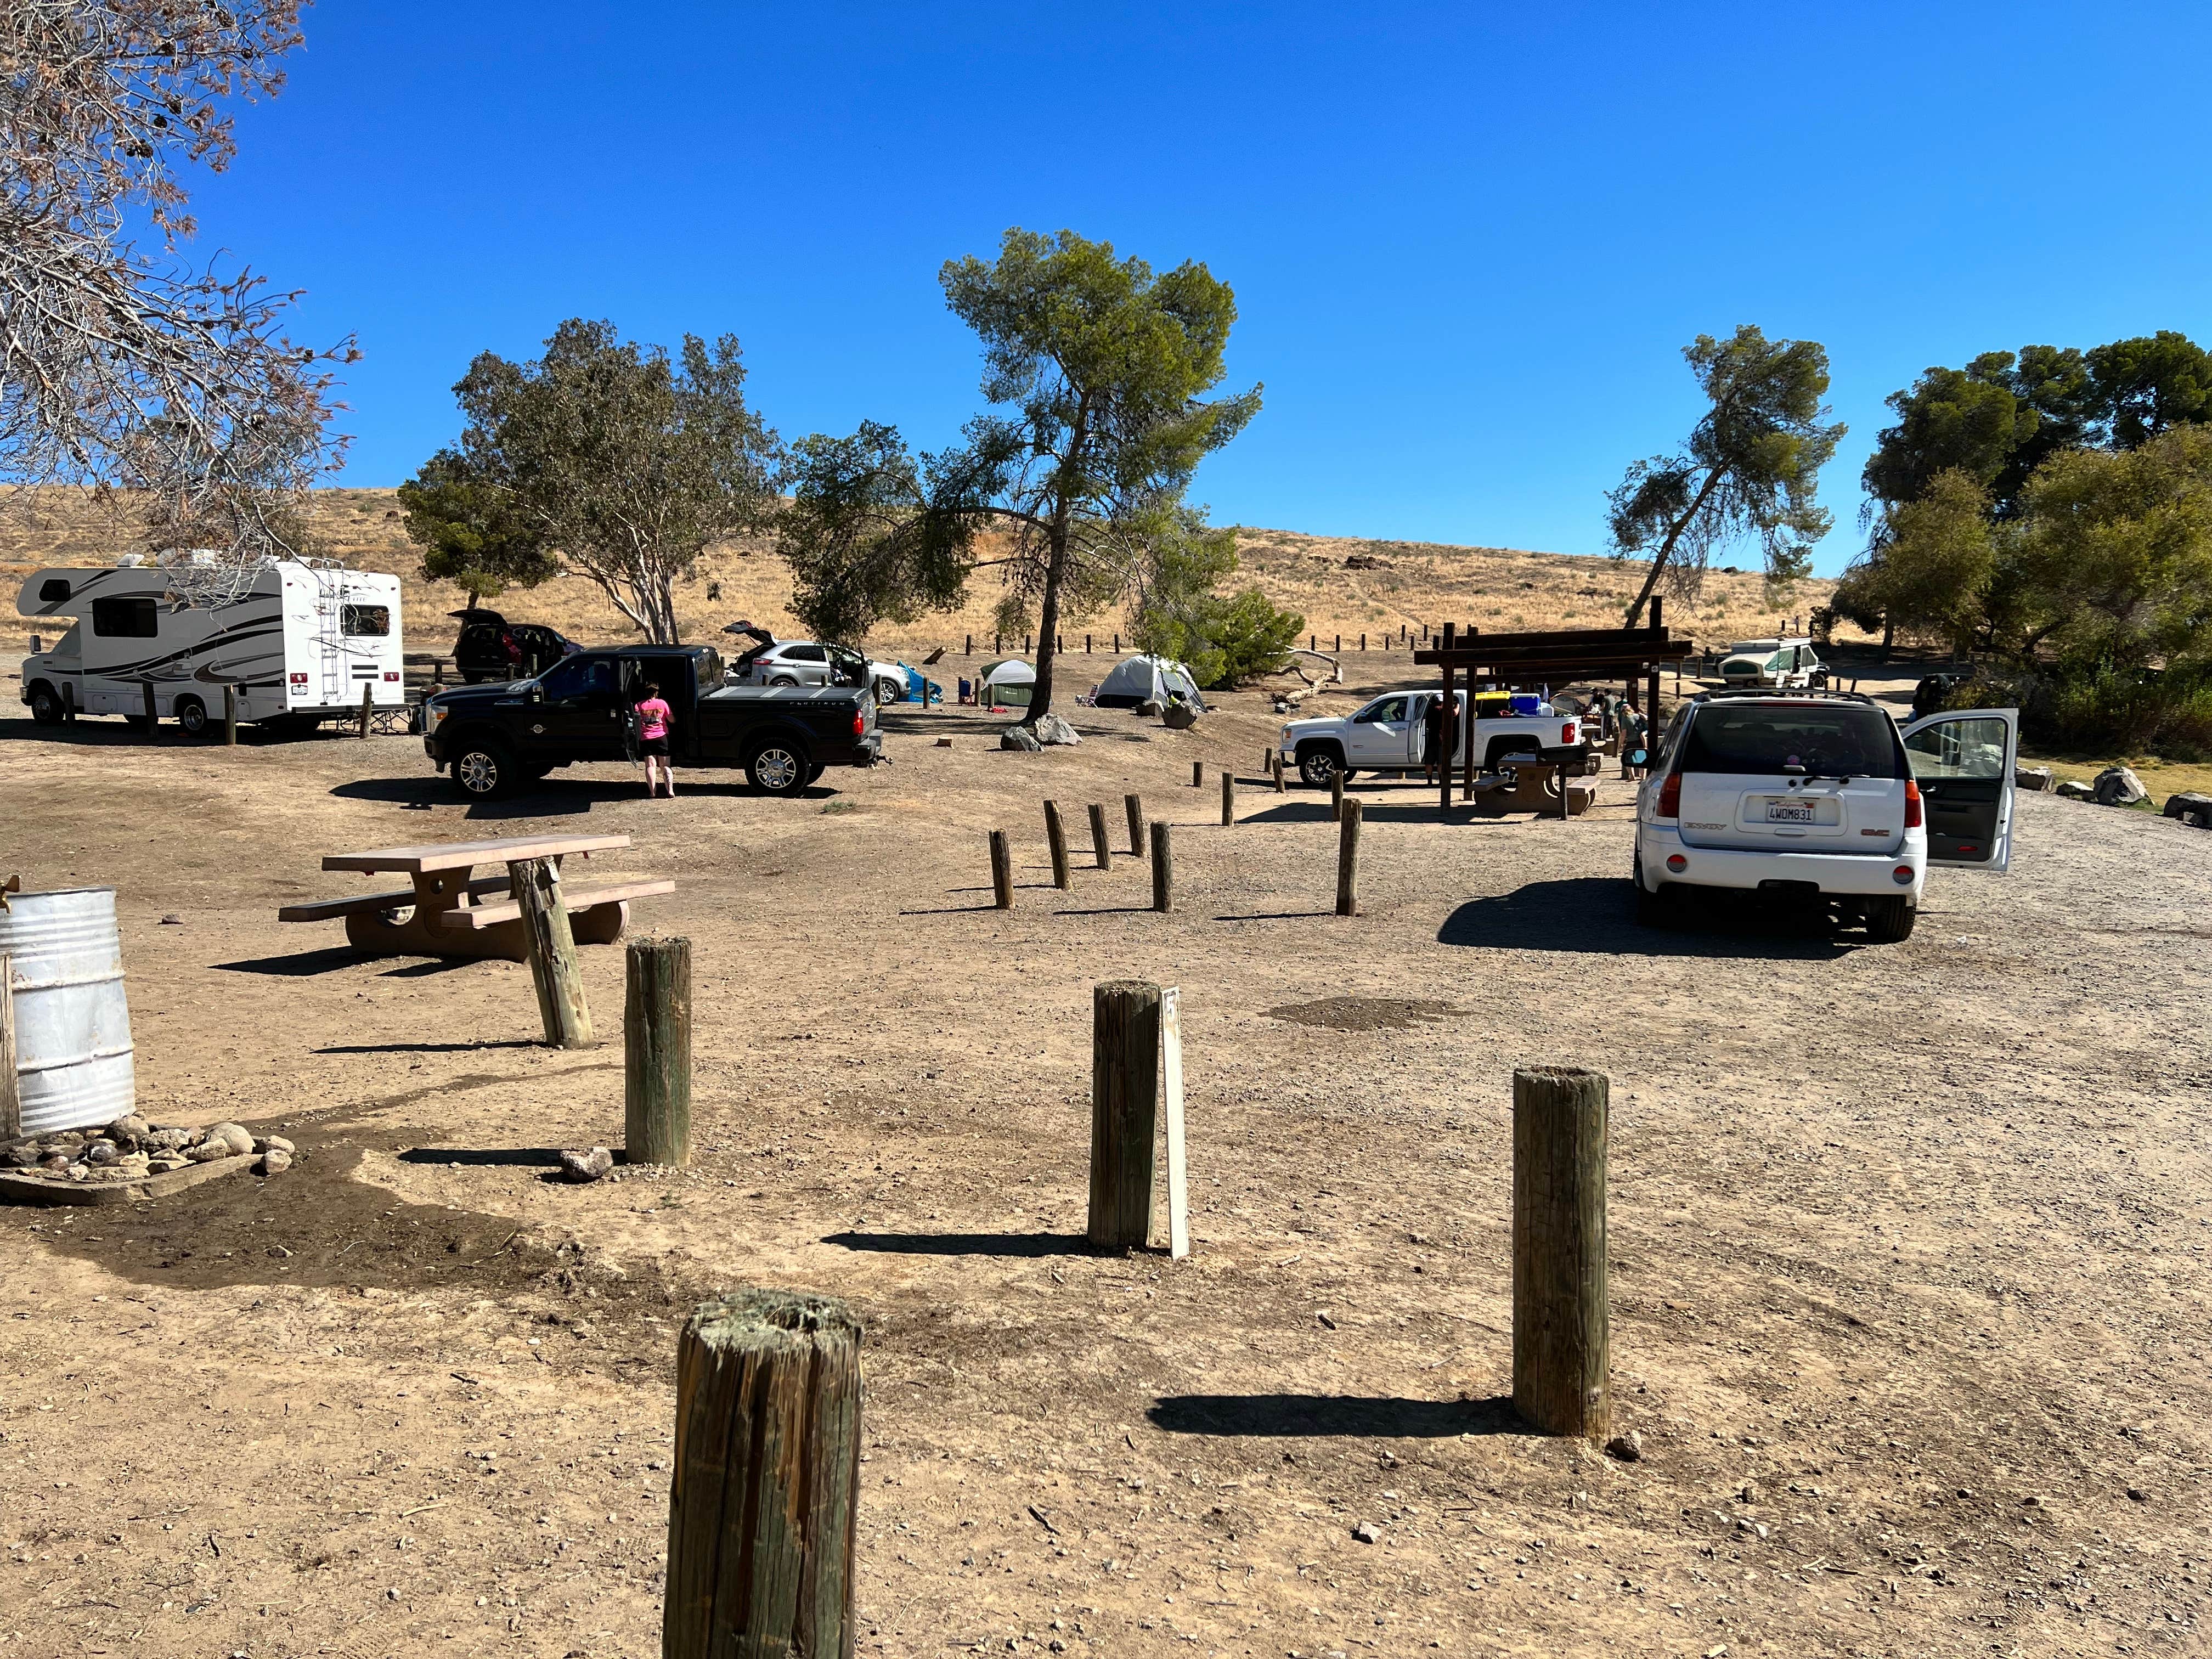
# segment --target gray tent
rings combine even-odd
[[[1126,659],[1111,670],[1098,688],[1093,701],[1097,707],[1133,708],[1148,701],[1164,706],[1178,696],[1193,708],[1204,712],[1206,707],[1200,692],[1186,665],[1154,655],[1139,653]]]

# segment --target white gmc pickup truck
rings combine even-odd
[[[1284,760],[1309,785],[1325,787],[1340,769],[1347,779],[1358,773],[1410,773],[1427,765],[1425,716],[1438,691],[1386,693],[1347,717],[1318,717],[1289,722],[1282,727],[1279,744]],[[1483,770],[1494,770],[1505,757],[1522,755],[1548,763],[1569,763],[1579,769],[1586,757],[1581,718],[1572,715],[1489,715],[1486,711],[1496,700],[1480,698],[1471,734],[1475,758]],[[1465,762],[1469,726],[1463,718],[1455,723],[1462,736],[1452,759],[1455,766]],[[1467,694],[1460,690],[1454,697],[1463,716]]]

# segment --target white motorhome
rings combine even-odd
[[[400,584],[398,576],[342,568],[333,562],[267,559],[243,567],[204,553],[165,555],[150,563],[133,556],[109,568],[48,568],[29,577],[18,595],[18,612],[27,618],[77,618],[49,649],[23,661],[21,696],[40,724],[58,724],[71,714],[118,714],[143,723],[149,684],[156,717],[170,717],[195,735],[223,719],[223,687],[234,687],[240,721],[306,723],[359,712],[365,693],[374,708],[404,705]]]

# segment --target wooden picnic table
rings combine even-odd
[[[325,871],[397,872],[412,878],[408,889],[286,906],[278,912],[280,922],[314,922],[343,918],[350,944],[373,952],[528,961],[529,952],[520,904],[511,897],[516,866],[543,860],[558,874],[562,860],[629,847],[628,835],[548,834],[481,841],[406,846],[327,855],[321,863]],[[614,943],[627,927],[629,900],[675,890],[672,880],[637,880],[580,891],[558,890],[575,943]],[[507,873],[478,878],[471,872],[481,864],[505,864]]]

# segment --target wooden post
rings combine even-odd
[[[1336,906],[1336,914],[1342,917],[1358,915],[1358,855],[1362,816],[1362,803],[1356,799],[1345,801],[1340,822],[1340,841]]]
[[[676,1426],[664,1604],[663,1659],[723,1659],[723,1656],[851,1656],[855,1644],[853,1583],[863,1395],[860,1322],[842,1301],[805,1292],[751,1289],[700,1304],[679,1337]]]
[[[1065,829],[1056,803],[1048,800],[1042,804],[1054,885],[1063,890],[1073,889]]]
[[[1340,766],[1331,769],[1331,821],[1342,822],[1345,808],[1345,787],[1343,769]]]
[[[1342,652],[1342,636],[1340,633],[1334,636],[1334,650],[1340,655]]]
[[[1134,793],[1125,794],[1124,801],[1130,840],[1131,856],[1142,857],[1145,852],[1144,818],[1141,796]]]
[[[1516,1413],[1540,1431],[1603,1440],[1610,1427],[1606,1190],[1609,1087],[1605,1075],[1574,1067],[1516,1068],[1513,1079],[1514,1213],[1512,1221],[1513,1398]]]
[[[964,635],[963,655],[973,656],[973,633]]]
[[[1090,655],[1092,652],[1092,635],[1087,633],[1085,636],[1085,653]]]
[[[625,1051],[625,1157],[629,1164],[690,1167],[692,1082],[690,945],[686,938],[655,938],[630,941],[626,952]]]
[[[1025,633],[1023,641],[1023,654],[1026,656],[1032,653],[1031,635]]]
[[[1449,819],[1451,803],[1452,775],[1460,723],[1455,685],[1455,666],[1448,661],[1442,667],[1440,735],[1441,753],[1435,757],[1440,785],[1439,816]],[[1442,649],[1451,649],[1451,624],[1446,623]]]
[[[994,830],[989,832],[989,850],[995,907],[1001,909],[1011,909],[1013,906],[1013,884],[1009,842],[1006,831]]]
[[[64,679],[63,686],[64,716],[64,725],[74,726],[77,718],[77,712],[75,680]]]
[[[1359,648],[1362,653],[1365,652],[1367,648],[1367,635],[1363,632],[1359,637]]]
[[[149,733],[158,731],[157,703],[154,680],[149,677],[141,679],[143,702],[143,716]]]
[[[237,694],[235,685],[226,684],[223,688],[224,742],[226,746],[236,746],[238,738]]]
[[[1556,776],[1559,796],[1558,816],[1562,822],[1571,817],[1571,805],[1568,794],[1568,769],[1563,762],[1555,768]]]
[[[1220,777],[1221,793],[1221,823],[1225,827],[1234,825],[1235,820],[1236,780],[1232,771],[1224,769]]]
[[[1193,788],[1203,787],[1204,775],[1204,763],[1202,760],[1194,760],[1193,764]]]
[[[1170,828],[1168,823],[1155,821],[1150,826],[1153,900],[1152,908],[1157,912],[1168,913],[1173,910]]]
[[[22,1134],[15,1021],[13,1000],[12,958],[9,954],[0,952],[0,1139],[12,1139]]]
[[[374,686],[364,684],[362,693],[357,733],[358,738],[364,740],[368,737],[372,714]]]
[[[1103,870],[1110,869],[1110,852],[1108,843],[1105,812],[1103,805],[1091,803],[1087,809],[1097,868]]]
[[[559,867],[548,859],[509,861],[510,894],[518,904],[546,1043],[568,1050],[597,1047],[577,959],[571,924],[561,894]]]
[[[1179,988],[1163,988],[1161,997],[1162,1091],[1165,1133],[1170,1255],[1181,1260],[1190,1254],[1187,1170],[1184,1129],[1184,1095]]]
[[[1093,1247],[1115,1250],[1144,1248],[1149,1236],[1158,1105],[1161,989],[1156,984],[1115,980],[1094,987],[1093,1104],[1088,1237]]]
[[[1286,793],[1286,781],[1283,759],[1279,748],[1270,751],[1270,765],[1275,793],[1279,794]]]

